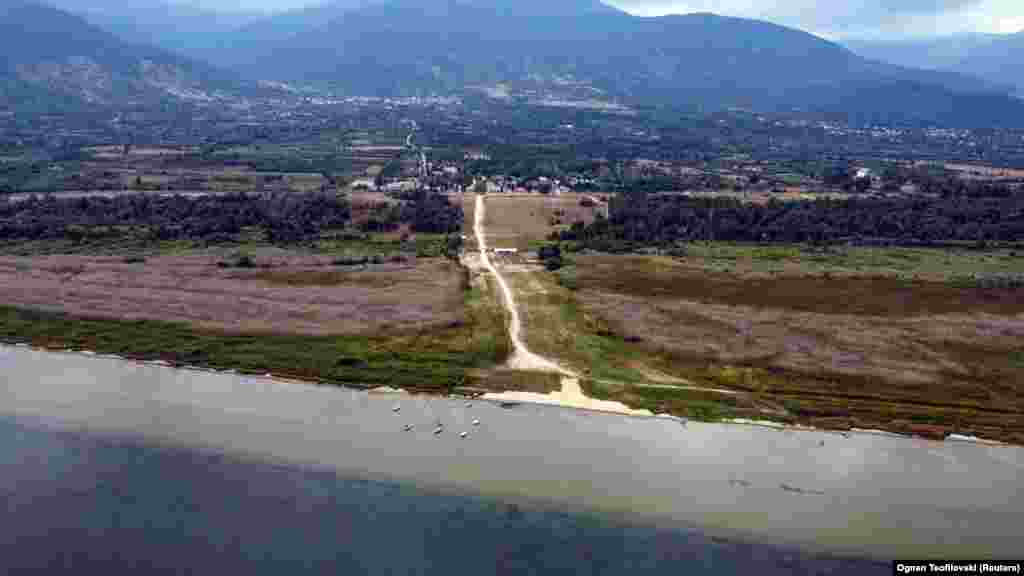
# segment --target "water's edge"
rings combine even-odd
[[[687,422],[670,419],[632,417],[526,404],[508,408],[486,402],[448,399],[298,385],[242,375],[176,369],[115,359],[0,346],[0,416],[88,436],[129,439],[159,446],[193,448],[274,465],[324,471],[343,477],[386,481],[430,491],[551,507],[774,546],[799,544],[805,552],[889,558],[897,555],[934,557],[1012,555],[1017,549],[1014,532],[1024,514],[1024,502],[1017,488],[1024,461],[1020,448],[826,432]],[[436,437],[431,430],[440,422],[445,430]]]

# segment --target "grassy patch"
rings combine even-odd
[[[547,394],[559,391],[561,387],[561,376],[555,373],[534,372],[502,369],[472,374],[467,377],[467,385],[473,387],[495,392],[516,391],[523,391],[541,394]]]
[[[764,245],[721,242],[699,242],[686,245],[685,263],[711,271],[729,271],[741,274],[761,274],[782,273],[806,275],[861,275],[917,278],[940,282],[951,281],[974,275],[1005,275],[1024,274],[1024,258],[1014,250],[1006,249],[981,251],[956,248],[852,247],[835,246],[821,247],[802,245]]]
[[[317,253],[343,255],[351,257],[362,256],[370,257],[379,256],[386,258],[400,254],[414,254],[419,257],[440,257],[445,255],[447,237],[443,235],[429,234],[417,234],[413,237],[403,242],[400,234],[383,233],[366,235],[346,235],[323,238],[314,243],[313,251]]]
[[[208,248],[234,249],[243,251],[271,247],[262,230],[250,228],[212,243],[195,240],[155,240],[146,227],[125,227],[105,236],[88,237],[77,241],[65,238],[0,242],[0,254],[26,256],[61,254],[102,255],[116,255],[135,254],[152,256],[181,254]],[[365,234],[353,231],[329,231],[310,244],[288,246],[293,250],[300,248],[311,253],[354,258],[369,258],[378,257],[386,259],[402,254],[420,257],[445,257],[447,236],[439,234],[417,234],[403,241],[401,235],[396,233]]]
[[[618,401],[638,409],[646,409],[656,413],[666,413],[702,421],[717,421],[735,416],[738,400],[734,397],[708,392],[657,386],[632,385],[604,382],[599,380],[589,379],[581,382],[581,386],[587,395],[598,399]]]
[[[544,356],[557,359],[593,378],[620,381],[641,381],[645,378],[640,372],[630,367],[633,351],[622,339],[612,334],[593,316],[582,311],[571,292],[556,285],[549,274],[532,272],[509,275],[509,279],[518,291],[517,299],[525,326],[524,331],[528,346],[535,352]]]

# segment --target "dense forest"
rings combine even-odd
[[[668,246],[681,242],[701,240],[790,243],[877,243],[911,245],[939,244],[949,242],[1024,242],[1024,197],[998,198],[929,198],[822,200],[795,202],[772,201],[763,205],[748,203],[732,198],[702,198],[636,193],[617,196],[612,200],[609,219],[600,219],[588,226],[578,223],[559,235],[562,240],[579,242],[583,247],[610,252],[626,251],[646,246]]]
[[[23,201],[0,201],[0,241],[48,239],[70,239],[76,241],[144,232],[153,241],[182,239],[199,240],[211,243],[229,241],[246,229],[262,230],[267,241],[276,244],[303,242],[317,238],[324,231],[344,229],[352,226],[352,210],[348,200],[333,194],[298,194],[274,193],[195,196],[122,195],[113,197],[90,197],[63,199],[53,195],[33,197]],[[429,233],[451,233],[460,230],[463,211],[436,194],[417,192],[403,198],[400,207],[379,223],[379,230],[391,230],[404,223],[411,224],[413,231]]]

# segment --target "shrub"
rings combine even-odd
[[[578,283],[577,272],[574,267],[568,267],[560,270],[557,276],[558,284],[565,288],[574,291],[578,290]]]
[[[332,261],[332,264],[336,266],[362,266],[368,264],[371,260],[366,256],[356,256],[346,255],[337,258]]]
[[[237,256],[234,265],[239,268],[256,268],[256,262],[250,255],[244,254]]]

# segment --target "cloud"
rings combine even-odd
[[[1018,0],[734,0],[610,0],[614,4],[634,14],[657,15],[673,13],[712,12],[725,15],[763,19],[829,36],[871,35],[884,36],[930,35],[970,31],[1012,31],[1015,24],[1024,20],[1024,3]]]

